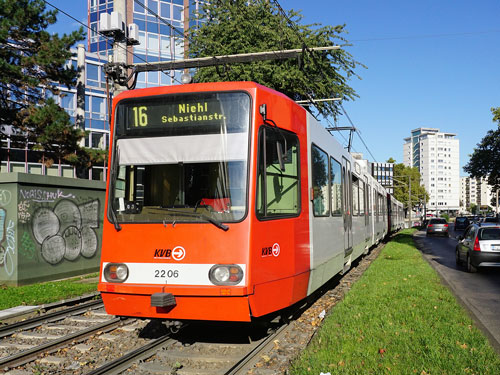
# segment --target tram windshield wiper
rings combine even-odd
[[[110,212],[111,219],[115,229],[117,232],[121,231],[122,228],[118,221],[118,220],[115,213],[113,209],[111,209]]]
[[[201,219],[214,225],[220,229],[227,231],[230,227],[213,218],[207,216],[201,213],[194,212],[182,211],[167,207],[163,207],[154,208],[156,209],[175,213],[176,214],[187,216],[200,218]]]

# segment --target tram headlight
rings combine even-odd
[[[243,276],[243,272],[240,266],[236,265],[214,265],[209,272],[209,278],[211,282],[215,285],[237,285],[242,280]]]
[[[103,273],[106,280],[106,281],[110,282],[121,283],[125,281],[128,277],[129,272],[128,267],[124,264],[110,263],[106,265],[106,266]]]

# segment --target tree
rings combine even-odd
[[[91,158],[84,150],[79,147],[79,143],[82,137],[82,130],[70,125],[70,117],[67,112],[56,104],[51,97],[43,106],[31,106],[23,110],[20,115],[22,119],[19,126],[26,135],[26,141],[34,144],[33,150],[38,151],[42,151],[42,162],[48,166],[59,160],[63,159],[68,163],[74,165],[87,165],[91,163]],[[43,131],[31,131],[35,129],[43,129]]]
[[[396,160],[393,158],[391,157],[385,162],[390,163],[396,163]]]
[[[303,25],[299,23],[302,18],[301,14],[292,10],[288,11],[285,18],[281,12],[281,8],[272,1],[252,0],[215,0],[205,3],[201,12],[197,16],[200,26],[190,29],[189,55],[193,58],[220,55],[292,49],[300,49],[305,47],[332,46],[339,43],[344,47],[349,45],[342,35],[345,31],[345,25],[333,26]],[[207,67],[198,69],[194,79],[197,82],[230,81],[254,81],[283,93],[294,100],[321,99],[339,97],[345,100],[354,100],[358,95],[346,82],[353,76],[359,77],[354,71],[358,64],[344,48],[321,53],[313,52],[305,52],[302,59],[294,59],[235,64],[222,67]],[[340,112],[340,102],[324,102],[317,105],[323,114],[336,117]]]
[[[17,141],[26,144],[26,142],[36,142],[34,149],[41,150],[41,161],[49,165],[56,159],[63,159],[70,164],[78,164],[79,160],[75,155],[85,156],[85,152],[78,146],[78,142],[85,134],[82,130],[76,129],[62,109],[51,99],[46,99],[49,92],[53,95],[59,95],[55,82],[68,87],[75,85],[78,72],[71,64],[66,64],[72,55],[70,49],[76,42],[84,39],[83,29],[59,36],[46,31],[48,26],[55,23],[57,11],[47,11],[44,0],[0,0],[0,123],[12,126],[20,131]]]
[[[497,130],[489,130],[486,135],[477,146],[472,154],[468,163],[464,166],[464,170],[474,178],[488,178],[488,184],[492,186],[494,191],[500,188],[500,107],[490,109],[493,115],[493,121],[497,123]]]
[[[404,203],[406,207],[408,206],[409,196],[409,180],[411,180],[411,206],[412,208],[422,202],[426,202],[429,200],[429,196],[424,186],[420,185],[420,173],[417,167],[407,167],[402,163],[394,164],[394,197],[399,201]]]

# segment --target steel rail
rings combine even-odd
[[[79,340],[91,335],[100,330],[108,331],[122,324],[122,320],[119,318],[114,318],[109,321],[88,328],[62,337],[21,352],[15,354],[4,358],[0,358],[0,369],[10,368],[21,365],[29,362],[41,353],[58,348],[69,342],[76,340]]]
[[[2,338],[11,335],[17,331],[24,330],[37,327],[45,323],[62,319],[66,316],[73,315],[79,313],[84,312],[90,309],[94,309],[99,308],[104,306],[101,300],[91,300],[93,301],[86,302],[79,305],[70,307],[63,310],[57,311],[50,313],[43,314],[39,316],[0,327],[0,338]]]
[[[170,338],[170,334],[168,334],[152,341],[141,347],[127,353],[123,356],[105,364],[102,366],[90,372],[86,373],[86,375],[101,375],[105,374],[107,375],[118,374],[130,367],[130,365],[136,362],[150,357],[155,354],[158,349],[176,340]]]
[[[282,337],[287,331],[290,326],[289,324],[284,324],[274,332],[265,338],[260,342],[240,360],[224,373],[224,375],[236,375],[245,373],[259,361],[259,354],[260,354],[269,350],[271,345],[273,345],[273,341],[277,339]]]

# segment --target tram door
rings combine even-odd
[[[351,169],[351,165],[350,161],[343,157],[342,160],[342,175],[343,197],[343,211],[344,233],[344,242],[345,256],[349,256],[352,251],[352,184]]]
[[[371,199],[370,198],[371,186],[368,182],[368,178],[366,176],[365,178],[365,186],[364,193],[365,197],[364,201],[365,221],[365,237],[366,241],[370,241],[371,239],[371,224],[370,226],[371,210],[370,204]]]

